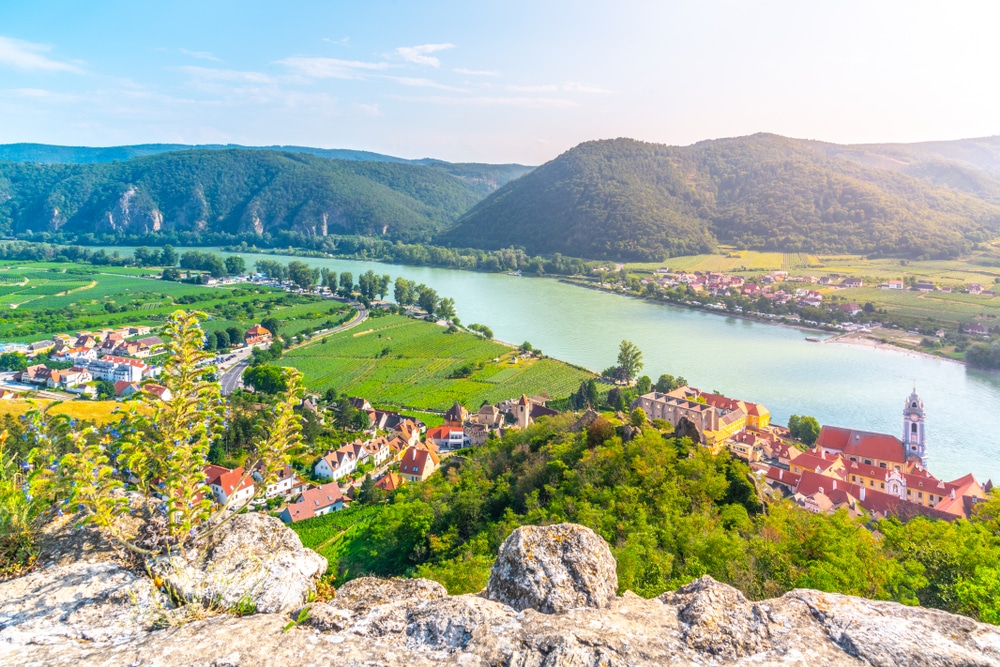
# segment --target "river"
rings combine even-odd
[[[1000,425],[1000,374],[970,370],[958,363],[899,351],[844,344],[819,344],[806,341],[802,330],[659,304],[565,284],[550,278],[523,277],[368,262],[241,253],[250,268],[258,259],[301,260],[313,266],[351,272],[355,278],[368,269],[427,284],[444,296],[453,297],[461,322],[489,325],[498,339],[518,344],[526,340],[549,356],[597,370],[614,365],[620,340],[629,339],[643,351],[644,373],[655,380],[661,373],[684,376],[692,386],[766,405],[775,423],[785,424],[791,414],[813,415],[820,423],[886,433],[901,437],[903,404],[914,386],[924,402],[927,416],[928,468],[937,476],[948,481],[972,471],[980,481],[1000,478]],[[126,254],[132,250],[120,247],[112,248]]]

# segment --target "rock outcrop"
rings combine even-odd
[[[504,546],[505,561],[497,564],[490,581],[504,590],[522,590],[503,577],[536,576],[528,590],[536,604],[519,611],[482,593],[448,597],[439,584],[423,580],[361,578],[344,585],[330,602],[311,605],[308,619],[283,632],[293,614],[220,615],[152,631],[139,629],[144,619],[117,622],[115,633],[95,633],[95,626],[123,616],[115,592],[137,584],[108,571],[98,577],[112,592],[102,596],[80,590],[82,570],[73,577],[70,568],[115,567],[109,564],[55,567],[0,586],[0,663],[24,665],[203,665],[207,666],[324,665],[515,665],[523,667],[659,665],[920,665],[951,666],[1000,665],[1000,629],[942,612],[799,589],[775,599],[752,603],[735,589],[706,577],[650,601],[629,593],[606,598],[589,578],[596,568],[579,577],[579,558],[564,546],[575,543],[589,549],[596,534],[576,526],[565,525],[525,531]],[[558,578],[545,585],[537,574],[549,568]],[[87,616],[89,607],[106,610],[104,615]],[[76,599],[72,606],[59,606],[58,599]],[[541,611],[564,603],[564,611]],[[24,605],[34,605],[35,613],[26,614]],[[523,603],[530,597],[519,593],[515,599]]]
[[[510,606],[518,611],[531,608],[544,613],[556,613],[579,607],[606,608],[616,596],[618,584],[615,560],[606,542],[590,529],[573,524],[558,524],[545,526],[524,526],[515,530],[501,546],[486,589],[487,598]]]
[[[303,547],[298,536],[277,519],[260,513],[238,515],[209,537],[206,543],[184,553],[156,557],[147,564],[150,572],[164,581],[166,590],[178,599],[224,610],[256,611],[262,613],[279,613],[299,608],[305,603],[310,592],[315,590],[315,580],[326,571],[327,559]]]

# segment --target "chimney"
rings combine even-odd
[[[783,482],[783,469],[779,469],[779,480],[782,480]]]
[[[836,490],[837,488],[837,481],[835,480],[833,480],[833,490]]]
[[[860,501],[864,501],[865,500],[866,490],[864,484],[860,485],[860,495],[859,499]]]

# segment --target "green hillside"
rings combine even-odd
[[[241,233],[268,233],[290,230],[312,235],[341,234],[375,235],[409,241],[423,241],[455,220],[485,194],[482,187],[451,175],[437,167],[385,162],[329,159],[303,154],[234,149],[175,151],[118,162],[83,164],[49,164],[0,162],[0,233],[41,232],[139,234],[166,230]]]
[[[968,251],[975,242],[994,237],[1000,227],[1000,207],[961,191],[927,182],[900,171],[876,168],[825,154],[809,142],[763,134],[740,138],[703,142],[682,148],[621,139],[584,143],[504,187],[474,207],[437,240],[450,245],[488,248],[523,247],[530,253],[560,253],[582,257],[657,261],[665,256],[707,251],[718,241],[750,248],[811,252],[861,253],[915,257],[950,257]]]

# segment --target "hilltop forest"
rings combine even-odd
[[[244,242],[269,248],[282,244],[317,249],[327,237],[351,238],[348,245],[395,241],[480,250],[517,249],[532,255],[661,262],[665,257],[712,251],[720,243],[751,249],[932,259],[958,257],[1000,233],[1000,137],[931,143],[846,146],[760,134],[753,136],[706,141],[682,147],[619,139],[583,143],[534,170],[520,165],[458,164],[431,159],[409,160],[360,151],[298,147],[263,148],[156,144],[98,149],[20,144],[0,146],[0,185],[0,233],[27,239],[90,244],[163,240],[191,244]]]
[[[657,261],[666,256],[710,251],[717,241],[748,248],[805,252],[852,253],[929,258],[952,257],[969,251],[974,243],[995,237],[1000,227],[1000,205],[899,171],[872,167],[851,159],[829,156],[809,143],[769,134],[674,147],[623,139],[583,143],[494,193],[462,217],[454,228],[437,237],[440,242],[457,246],[495,247],[522,246],[530,253],[560,253],[582,257]],[[982,175],[981,181],[992,182],[992,176]]]

